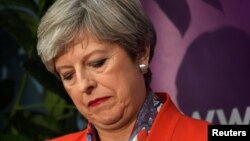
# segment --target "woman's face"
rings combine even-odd
[[[95,125],[97,129],[114,129],[121,128],[130,123],[134,123],[141,106],[145,99],[146,91],[143,75],[140,71],[138,65],[142,63],[148,64],[148,57],[144,57],[144,59],[140,59],[135,62],[131,61],[128,55],[123,48],[118,45],[98,42],[91,37],[86,41],[81,42],[70,47],[70,49],[55,60],[55,64],[56,70],[59,74],[62,80],[64,87],[78,109],[89,121]]]

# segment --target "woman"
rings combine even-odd
[[[88,121],[88,126],[85,130],[53,139],[52,141],[122,141],[142,140],[172,141],[183,140],[202,141],[207,139],[207,122],[192,119],[181,114],[173,104],[167,94],[153,93],[149,87],[151,76],[148,66],[153,54],[155,43],[155,33],[152,24],[145,15],[140,4],[139,0],[57,0],[47,12],[43,18],[38,30],[38,44],[37,49],[40,56],[47,69],[61,79],[64,86],[67,92],[77,108],[80,112]]]

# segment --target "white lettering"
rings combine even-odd
[[[216,136],[214,135],[218,136],[218,129],[212,129],[212,136]]]
[[[245,114],[242,116],[241,116],[239,111],[238,108],[233,108],[231,114],[229,118],[226,118],[224,111],[221,109],[213,110],[209,110],[206,116],[205,120],[211,123],[213,123],[214,118],[217,117],[219,121],[219,124],[224,125],[228,125],[226,124],[233,125],[249,125],[250,123],[250,109],[249,105],[246,109]],[[198,119],[202,119],[200,114],[199,111],[195,111],[192,113],[192,117]],[[228,121],[226,120],[229,119]],[[242,118],[243,117],[245,118]]]
[[[209,110],[206,116],[205,120],[211,123],[212,123],[215,113],[215,110]],[[198,119],[202,119],[199,112],[198,111],[194,111],[192,115],[193,118]]]
[[[197,119],[201,119],[201,117],[198,111],[194,111],[192,115],[193,118]]]
[[[249,125],[250,123],[250,107],[247,107],[247,108],[245,112],[244,123],[242,124],[246,125]]]
[[[227,124],[232,125],[236,125],[234,124],[239,125],[249,125],[250,123],[250,107],[247,107],[244,115],[244,120],[242,119],[240,114],[238,108],[233,108],[230,116],[229,121]],[[226,118],[225,119],[226,121]]]
[[[212,123],[215,113],[215,110],[209,110],[208,112],[205,120],[211,123]]]
[[[246,131],[242,131],[242,136],[246,136],[246,134],[247,136]]]
[[[234,131],[231,129],[228,131],[220,131],[217,129],[212,129],[212,136],[246,136],[246,131]]]
[[[223,110],[221,109],[220,109],[216,110],[216,111],[220,124],[222,125],[226,125],[227,123],[227,121]]]

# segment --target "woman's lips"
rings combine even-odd
[[[97,106],[101,104],[110,98],[110,96],[106,96],[108,97],[104,97],[98,98],[89,102],[88,105],[89,107],[93,107]]]

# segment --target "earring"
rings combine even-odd
[[[139,66],[140,70],[142,73],[143,74],[147,73],[148,71],[148,66],[144,64],[140,64]]]

